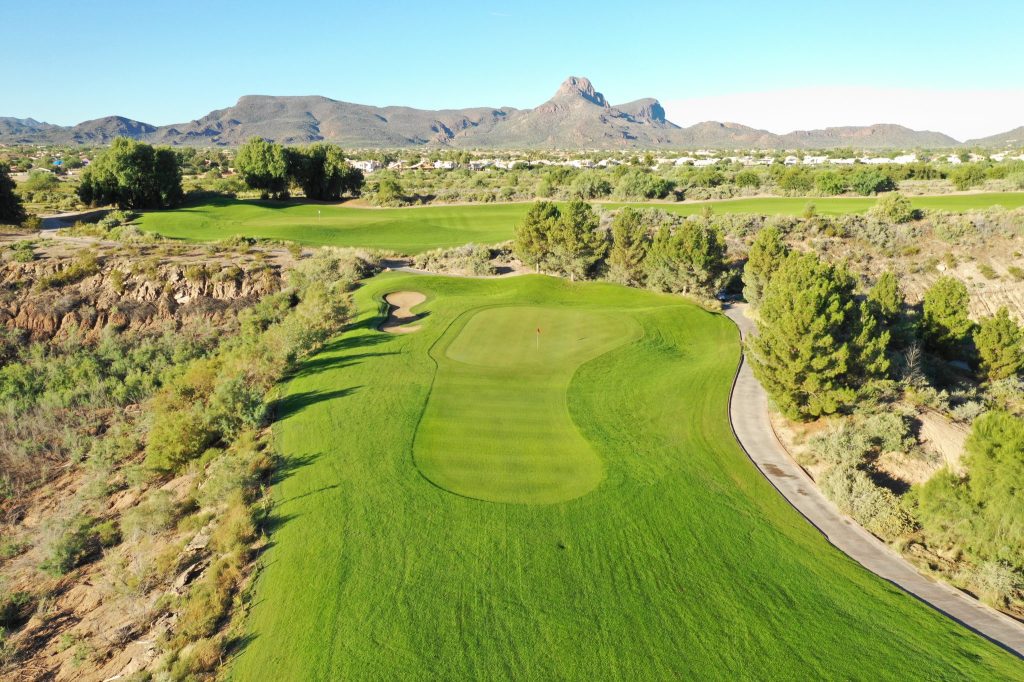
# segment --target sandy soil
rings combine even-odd
[[[422,325],[413,325],[407,324],[419,318],[417,314],[412,313],[412,308],[426,301],[426,296],[420,292],[406,291],[389,293],[384,297],[389,306],[389,314],[386,320],[380,326],[381,331],[394,334],[402,334],[415,332],[420,329]]]

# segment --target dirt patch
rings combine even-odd
[[[940,413],[932,410],[924,410],[919,415],[920,425],[920,440],[925,450],[936,455],[956,473],[962,475],[965,471],[961,461],[969,431],[965,426],[952,421]]]
[[[394,334],[401,334],[417,332],[422,326],[408,324],[418,319],[419,315],[412,313],[412,308],[426,301],[426,296],[420,292],[406,291],[389,293],[383,298],[389,304],[389,313],[387,318],[380,326],[381,331]]]

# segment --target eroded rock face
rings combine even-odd
[[[42,284],[49,277],[68,268],[68,259],[46,259],[31,263],[6,262],[0,265],[0,326],[26,331],[31,340],[45,340],[76,331],[85,332],[86,339],[97,337],[108,324],[121,329],[140,330],[192,318],[200,318],[215,323],[223,319],[228,312],[281,289],[281,274],[275,266],[260,264],[240,267],[233,265],[199,267],[176,264],[162,264],[140,272],[137,262],[112,258],[103,263],[98,273],[66,285],[46,287]]]

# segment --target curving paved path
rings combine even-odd
[[[982,604],[949,585],[935,581],[923,575],[893,550],[842,513],[822,495],[812,480],[779,443],[769,421],[767,396],[744,358],[736,377],[730,403],[730,416],[734,432],[742,448],[770,483],[837,548],[874,573],[898,586],[942,613],[1020,657],[1024,658],[1024,624]],[[731,305],[725,314],[737,324],[744,338],[756,331],[755,324],[744,315],[745,305]]]

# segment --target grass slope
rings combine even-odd
[[[673,297],[603,284],[577,284],[535,276],[498,281],[388,274],[372,279],[356,296],[360,312],[356,326],[303,366],[285,388],[274,431],[287,463],[274,493],[276,522],[249,619],[250,635],[231,673],[234,680],[387,679],[930,679],[1009,679],[1024,676],[1021,662],[859,567],[833,548],[771,488],[737,447],[727,420],[727,400],[740,349],[732,323]],[[564,346],[565,363],[578,364],[564,391],[573,426],[601,460],[605,477],[591,493],[557,504],[495,504],[455,495],[427,481],[413,459],[417,426],[444,360],[506,358],[480,367],[530,366],[520,324],[534,321],[513,311],[503,332],[457,330],[475,310],[503,305],[628,318],[643,336],[586,360]],[[382,295],[399,289],[427,293],[421,331],[406,336],[377,333]]]
[[[140,220],[140,228],[169,237],[200,241],[214,241],[238,235],[295,241],[308,245],[352,246],[384,249],[413,254],[440,247],[456,246],[472,242],[490,244],[512,239],[514,229],[529,209],[529,203],[491,204],[384,209],[358,208],[341,205],[248,201],[223,199],[173,210],[146,212]],[[819,214],[862,213],[875,203],[875,198],[756,198],[713,202],[637,204],[612,203],[603,205],[610,208],[628,205],[657,207],[681,215],[698,214],[707,206],[720,213],[800,215],[808,203],[814,203]],[[1024,192],[912,197],[914,207],[935,210],[960,211],[1000,206],[1011,208],[1024,207]]]

